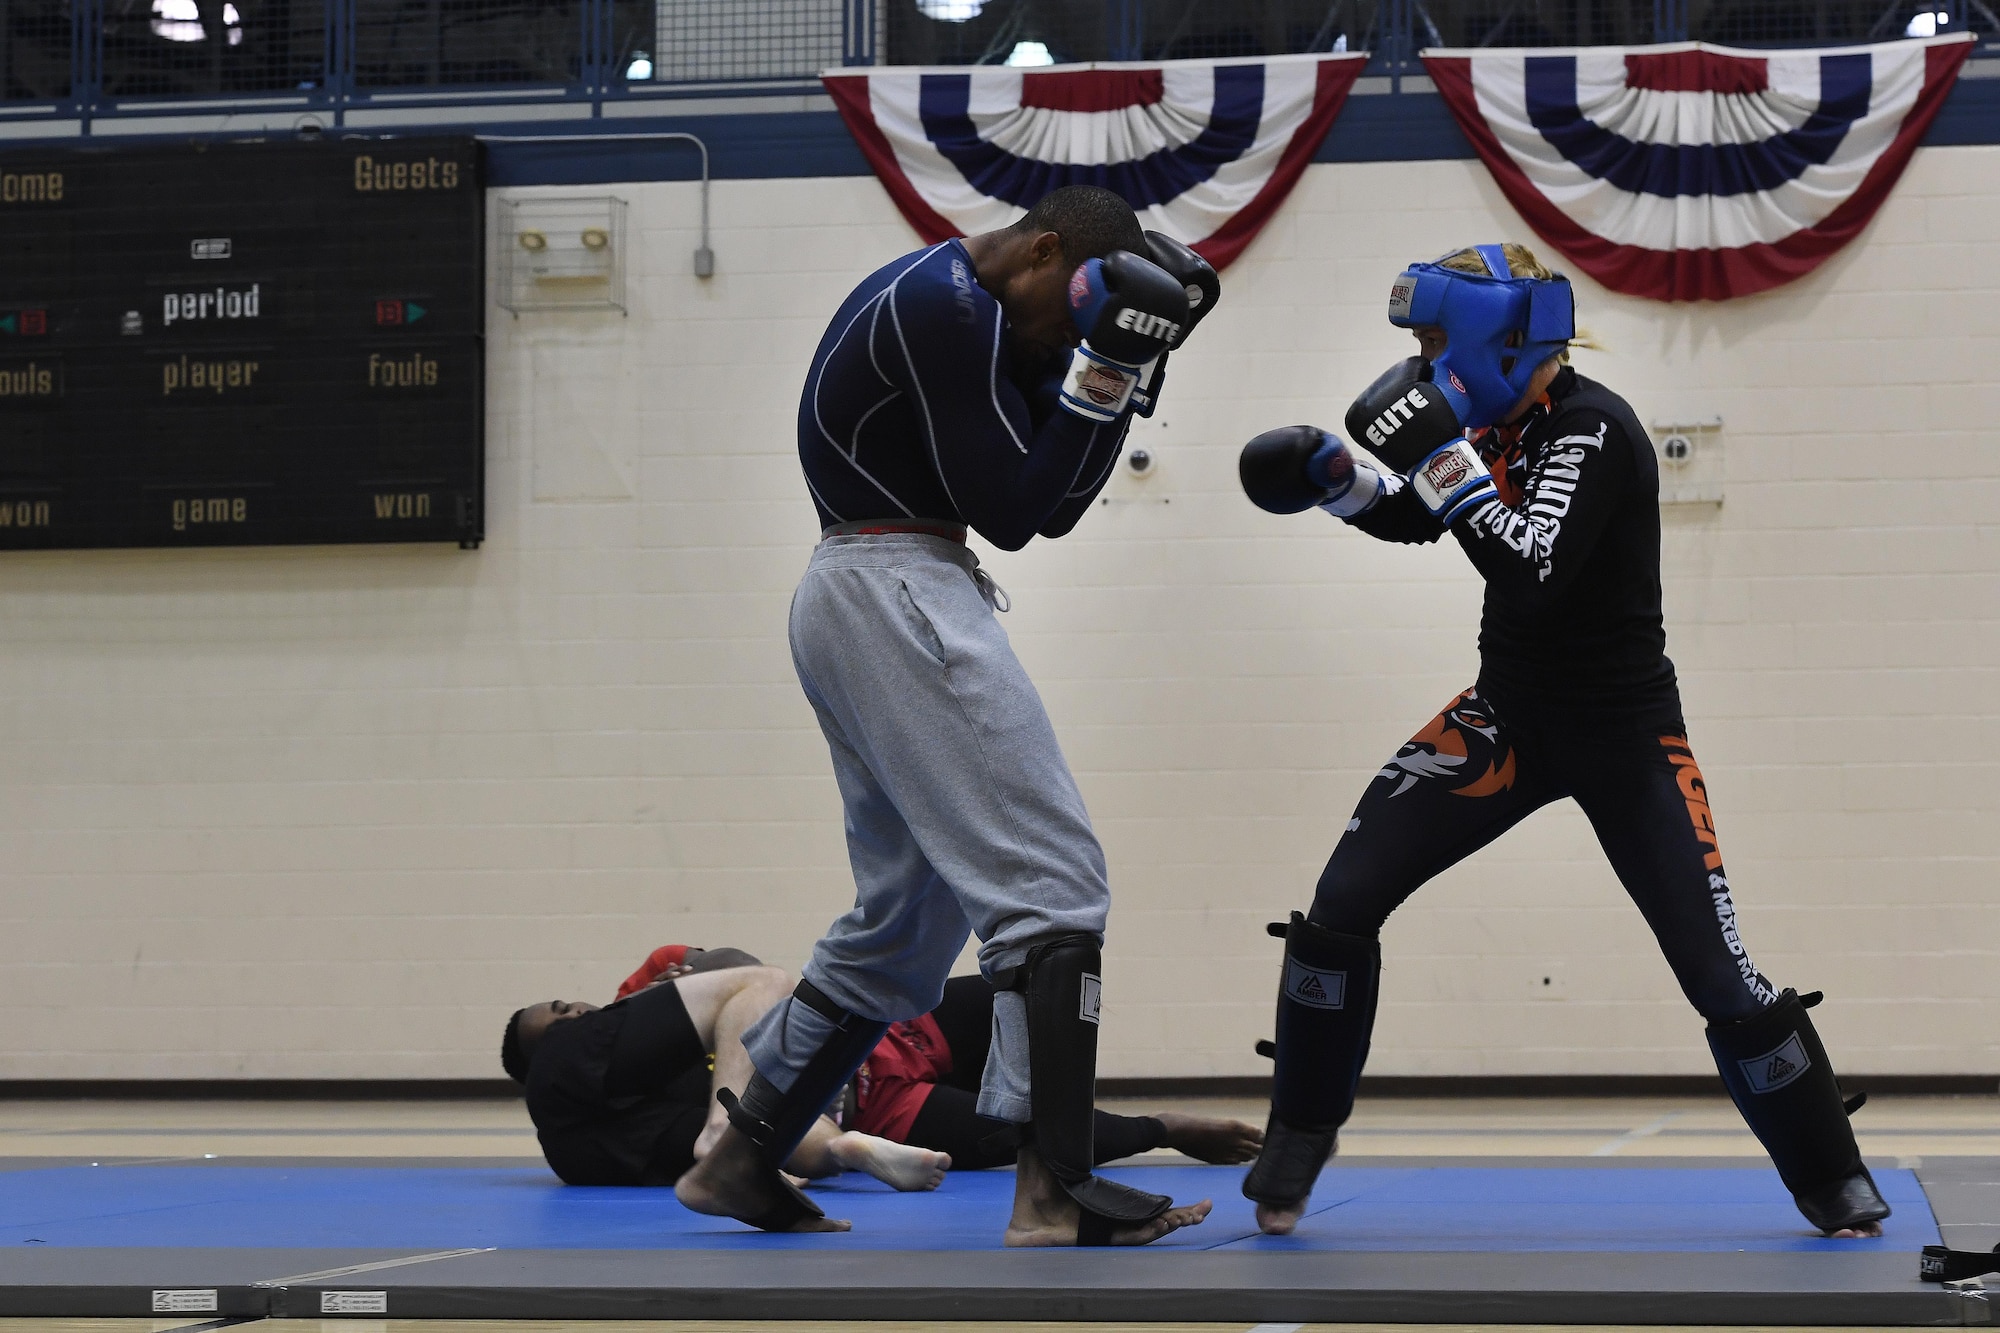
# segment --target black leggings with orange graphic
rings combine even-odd
[[[1735,912],[1702,776],[1684,735],[1649,732],[1562,737],[1512,732],[1476,690],[1467,690],[1413,737],[1371,782],[1319,881],[1310,920],[1335,931],[1372,938],[1394,910],[1424,882],[1483,847],[1544,805],[1569,796],[1582,808],[1620,881],[1645,918],[1689,1001],[1711,1024],[1741,1020],[1777,999],[1777,990],[1758,972],[1736,930]]]

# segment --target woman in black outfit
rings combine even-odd
[[[1381,467],[1355,457],[1337,437],[1304,425],[1268,432],[1245,446],[1240,473],[1252,500],[1278,513],[1320,506],[1379,540],[1425,544],[1450,531],[1486,582],[1478,679],[1404,745],[1371,782],[1321,876],[1310,912],[1271,930],[1288,941],[1278,1008],[1273,1110],[1263,1153],[1244,1184],[1265,1232],[1290,1232],[1351,1108],[1375,1013],[1381,925],[1420,884],[1483,847],[1540,807],[1568,796],[1583,809],[1620,880],[1651,927],[1687,998],[1708,1023],[1708,1039],[1726,1086],[1810,1222],[1832,1236],[1876,1236],[1888,1210],[1861,1160],[1827,1056],[1805,1011],[1820,998],[1777,989],[1756,968],[1741,939],[1705,786],[1688,741],[1662,623],[1657,463],[1646,433],[1624,399],[1565,364],[1575,329],[1570,284],[1512,244],[1471,248],[1405,271],[1391,290],[1390,321],[1415,332],[1422,352],[1378,379],[1347,414],[1348,435],[1367,442]]]

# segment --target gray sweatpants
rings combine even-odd
[[[832,536],[817,547],[792,603],[790,638],[797,673],[827,739],[842,800],[857,901],[817,945],[803,975],[835,1002],[864,1017],[893,1023],[934,1009],[969,931],[979,936],[981,971],[988,976],[1021,963],[1032,945],[1053,935],[1083,933],[1102,939],[1110,899],[1104,858],[1041,701],[993,613],[972,552],[960,543],[922,534]],[[977,1109],[984,1115],[1018,1123],[1031,1119],[1025,1002],[1018,992],[996,995],[994,1034]],[[784,1091],[833,1031],[825,1019],[806,1005],[787,1001],[766,1014],[744,1036],[753,1062],[767,1080]]]

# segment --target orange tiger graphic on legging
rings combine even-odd
[[[1481,797],[1512,789],[1516,774],[1516,758],[1488,705],[1472,688],[1459,695],[1414,736],[1377,776],[1400,783],[1390,796],[1400,795],[1425,778],[1457,782],[1449,788],[1454,795]]]

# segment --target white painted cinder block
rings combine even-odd
[[[628,184],[632,314],[493,314],[490,347],[490,539],[481,552],[401,548],[8,555],[0,583],[0,968],[15,1019],[0,1029],[0,1077],[489,1077],[505,1013],[548,994],[602,999],[653,943],[737,944],[793,968],[852,892],[825,749],[790,672],[785,608],[816,531],[793,451],[797,390],[825,319],[857,278],[916,244],[872,179],[718,182],[713,280],[693,278],[695,186]],[[2000,995],[2000,528],[2000,460],[1988,428],[2000,411],[1999,148],[1924,149],[1863,239],[1803,282],[1736,303],[1662,307],[1578,283],[1581,319],[1609,349],[1577,356],[1651,419],[1725,418],[1727,503],[1666,518],[1668,629],[1751,947],[1777,980],[1830,992],[1821,1020],[1846,1070],[2000,1073],[1991,1017]],[[1277,953],[1261,926],[1304,903],[1356,797],[1384,758],[1474,674],[1479,583],[1453,547],[1385,547],[1314,515],[1275,519],[1241,499],[1234,456],[1249,434],[1299,419],[1337,425],[1352,392],[1411,345],[1380,317],[1383,285],[1403,262],[1525,230],[1474,161],[1312,167],[1278,219],[1225,276],[1226,300],[1175,364],[1161,415],[1140,433],[1159,465],[1145,480],[1120,475],[1071,539],[983,557],[1016,602],[1004,624],[1040,684],[1105,844],[1114,880],[1102,1065],[1107,1076],[1259,1073]],[[1424,890],[1391,920],[1374,1073],[1695,1073],[1709,1065],[1699,1025],[1574,809],[1554,807]],[[1555,971],[1562,998],[1538,999],[1528,983]]]

